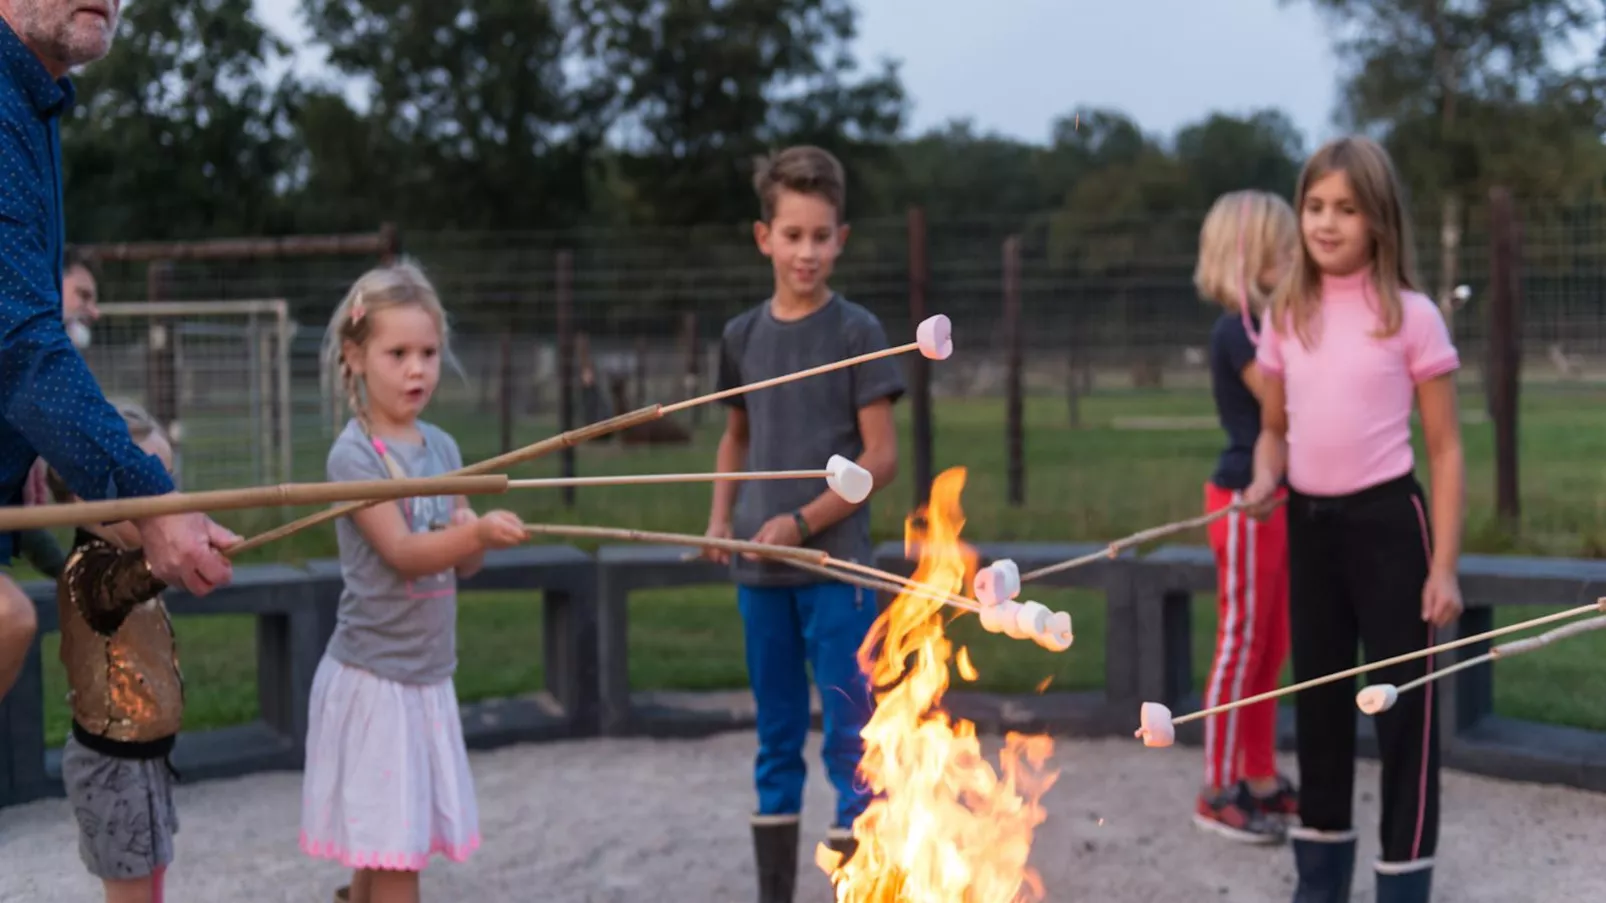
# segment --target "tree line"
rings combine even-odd
[[[1308,145],[1283,112],[1211,113],[1171,135],[1155,135],[1119,110],[1072,106],[1055,122],[1048,142],[1034,143],[983,133],[961,120],[916,136],[907,134],[908,101],[896,63],[867,64],[855,58],[856,8],[850,0],[302,0],[299,11],[336,78],[327,83],[295,75],[286,65],[289,49],[254,18],[250,0],[140,0],[125,7],[124,27],[110,56],[78,75],[80,103],[63,125],[69,233],[77,241],[142,240],[370,230],[384,220],[417,230],[540,230],[745,222],[753,216],[752,157],[787,143],[811,142],[836,151],[850,172],[849,217],[893,216],[918,203],[932,216],[1057,214],[1106,222],[1200,210],[1222,191],[1255,186],[1289,194]],[[1420,215],[1462,221],[1493,184],[1507,185],[1520,197],[1560,202],[1597,199],[1606,187],[1606,46],[1578,49],[1606,24],[1595,0],[1278,0],[1281,5],[1310,4],[1324,14],[1344,68],[1339,123],[1382,139],[1396,156]]]

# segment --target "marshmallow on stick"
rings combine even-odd
[[[1433,672],[1398,686],[1382,683],[1367,686],[1356,695],[1357,707],[1366,714],[1374,715],[1392,708],[1402,694],[1462,670],[1540,648],[1556,641],[1606,627],[1606,616],[1599,616],[1557,628],[1539,635],[1505,643],[1495,647],[1486,653]]]
[[[1071,617],[1067,612],[1055,612],[1035,601],[1019,603],[1009,599],[994,604],[982,606],[978,614],[983,628],[992,633],[1001,633],[1016,639],[1031,639],[1045,648],[1055,651],[1063,651],[1071,646],[1074,639]]]
[[[654,404],[576,429],[459,469],[445,476],[465,476],[495,473],[554,452],[692,408],[879,359],[916,351],[930,360],[946,360],[954,349],[950,320],[944,315],[934,315],[918,324],[915,342],[882,349],[755,382],[720,390],[671,404]],[[307,528],[332,521],[379,503],[372,501],[343,504],[311,514],[242,541],[229,549],[229,555],[236,555]]]
[[[1149,747],[1168,746],[1173,742],[1175,725],[1287,695],[1317,686],[1469,645],[1499,636],[1593,612],[1606,612],[1606,596],[1594,603],[1541,617],[1332,673],[1288,686],[1197,711],[1173,720],[1170,710],[1162,704],[1147,702],[1142,706],[1140,728],[1133,733]],[[1531,644],[1542,645],[1540,637],[1508,644],[1507,655],[1516,647],[1533,648]],[[1595,628],[1571,624],[1569,629],[1554,631],[1558,636]],[[1367,701],[1368,705],[1382,705],[1387,699],[1388,690],[1379,690],[1376,699]],[[1469,664],[1465,661],[1440,673],[1451,672]]]
[[[978,570],[973,580],[974,597],[984,606],[992,606],[1001,602],[1016,599],[1021,589],[1020,571],[1012,559],[1000,559]]]

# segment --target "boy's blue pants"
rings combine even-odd
[[[738,587],[738,603],[744,625],[746,663],[756,703],[759,747],[755,762],[755,779],[760,815],[792,815],[800,813],[806,774],[803,749],[810,726],[809,677],[804,667],[811,666],[822,703],[823,759],[827,775],[838,794],[835,827],[848,828],[867,806],[872,795],[855,774],[864,750],[860,733],[874,708],[868,678],[859,670],[856,654],[878,615],[876,593],[849,584],[830,582],[794,587]]]

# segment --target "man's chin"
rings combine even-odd
[[[103,18],[87,13],[78,13],[61,48],[61,56],[67,63],[69,67],[74,68],[98,61],[108,54],[112,46],[114,29]],[[93,20],[93,24],[79,19]]]

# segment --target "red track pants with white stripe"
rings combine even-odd
[[[1216,652],[1206,687],[1204,705],[1211,707],[1275,689],[1289,649],[1288,603],[1289,593],[1287,522],[1283,505],[1262,522],[1236,512],[1214,521],[1209,527],[1209,538],[1216,557],[1218,576],[1218,624]],[[1270,700],[1205,718],[1205,786],[1229,789],[1243,778],[1269,778],[1275,776],[1276,700]],[[1217,511],[1239,501],[1242,493],[1206,483],[1205,504],[1207,513]]]

